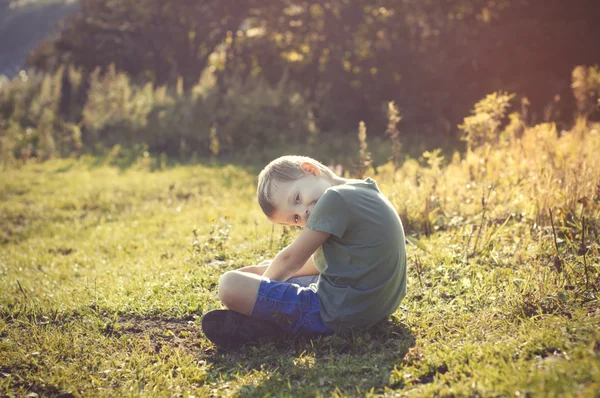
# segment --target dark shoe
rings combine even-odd
[[[202,319],[202,329],[207,338],[216,345],[223,348],[233,348],[262,340],[274,340],[279,339],[287,334],[283,329],[276,324],[268,321],[259,320],[230,310],[213,310],[205,314]]]

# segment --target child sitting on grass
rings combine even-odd
[[[275,224],[300,226],[304,229],[291,244],[279,252],[272,261],[227,272],[221,276],[218,288],[219,297],[228,310],[211,311],[204,316],[202,325],[205,335],[218,346],[231,347],[288,333],[306,335],[325,334],[372,326],[395,311],[406,294],[406,263],[405,238],[401,222],[397,212],[372,179],[358,180],[341,178],[313,158],[297,156],[284,156],[273,161],[264,168],[258,178],[257,199],[265,215]],[[315,283],[306,283],[306,276],[314,276]]]

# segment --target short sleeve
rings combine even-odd
[[[341,239],[345,232],[348,224],[349,214],[346,204],[340,194],[334,190],[328,188],[319,199],[313,208],[306,227],[312,230],[317,230],[331,234]]]

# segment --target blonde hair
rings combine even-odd
[[[308,163],[317,167],[325,177],[333,180],[336,176],[329,168],[312,158],[303,156],[287,155],[278,158],[270,162],[260,173],[258,177],[257,198],[260,206],[266,216],[270,218],[276,210],[272,197],[274,190],[280,182],[287,182],[296,180],[301,178],[307,174],[302,168],[302,163]]]

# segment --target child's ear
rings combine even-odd
[[[302,170],[307,173],[314,175],[315,177],[319,177],[320,175],[320,169],[315,165],[311,163],[307,162],[303,162],[301,165]]]

